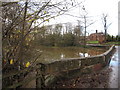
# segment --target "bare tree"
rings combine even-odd
[[[74,1],[74,0],[69,1],[65,0],[53,1],[55,0],[40,0],[40,2],[31,2],[28,0],[25,1],[17,2],[3,2],[1,8],[2,6],[2,11],[3,13],[1,19],[2,17],[3,26],[2,26],[3,52],[3,65],[2,70],[3,68],[3,74],[7,74],[13,71],[24,70],[26,61],[30,61],[32,67],[33,67],[36,60],[37,60],[36,57],[40,56],[41,53],[37,53],[37,52],[33,54],[31,49],[33,49],[32,42],[35,39],[33,39],[36,30],[42,30],[40,29],[35,29],[37,28],[45,22],[49,22],[50,20],[51,19],[61,15],[68,11],[73,7],[77,5],[73,5]],[[3,78],[4,83],[4,87],[8,86],[14,83],[12,77],[11,79],[12,75],[9,79],[9,76],[6,81],[6,79],[4,80]],[[28,69],[30,68],[28,67],[27,67]]]
[[[96,22],[88,22],[88,18],[89,18],[88,14],[84,6],[82,7],[83,13],[84,13],[82,19],[83,17],[83,21],[80,21],[83,23],[84,31],[84,46],[86,46],[86,40],[87,28]]]
[[[106,43],[107,35],[107,31],[108,27],[113,23],[108,23],[108,14],[104,14],[103,12],[102,17],[102,21],[104,28],[105,37],[105,41]]]

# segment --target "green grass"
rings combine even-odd
[[[98,41],[87,41],[87,43],[92,44],[98,44],[100,42]]]

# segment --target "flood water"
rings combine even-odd
[[[42,55],[39,57],[38,62],[46,63],[55,61],[66,58],[72,58],[87,57],[97,55],[98,55],[105,52],[107,50],[103,48],[92,47],[88,48],[74,47],[50,47],[40,46],[35,50],[42,52]]]

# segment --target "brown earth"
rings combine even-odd
[[[113,70],[112,69],[108,67],[104,69],[99,72],[94,72],[90,74],[86,74],[79,77],[74,78],[69,80],[63,80],[56,82],[56,84],[50,87],[54,88],[52,87],[57,88],[108,88],[109,73]]]

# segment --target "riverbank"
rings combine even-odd
[[[120,47],[120,42],[107,42],[105,43],[101,44],[103,45],[119,45]]]
[[[112,42],[100,43],[97,41],[88,41],[87,44],[100,45],[120,45],[120,42]]]

